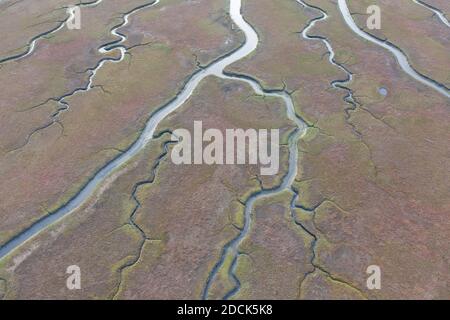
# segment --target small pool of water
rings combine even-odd
[[[386,96],[388,95],[388,90],[386,88],[382,87],[381,86],[378,90],[378,91],[381,95]]]

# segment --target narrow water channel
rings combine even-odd
[[[249,197],[245,204],[244,215],[244,226],[237,236],[225,245],[218,261],[214,266],[208,278],[202,295],[202,299],[207,299],[211,288],[219,272],[224,265],[227,257],[230,256],[233,262],[229,270],[227,270],[230,277],[236,280],[235,272],[239,250],[239,246],[248,234],[252,224],[252,217],[255,204],[259,200],[277,195],[285,191],[291,191],[298,171],[298,142],[309,126],[302,119],[297,116],[292,98],[287,92],[272,90],[266,92],[256,80],[248,76],[242,76],[229,74],[227,75],[219,75],[219,77],[231,80],[243,81],[251,86],[257,95],[263,95],[278,98],[284,102],[288,118],[296,125],[296,130],[290,135],[288,140],[289,152],[289,162],[287,174],[283,177],[281,185],[272,189],[259,191]],[[244,32],[247,39],[258,39],[257,33],[243,18],[241,12],[236,10],[230,13],[234,21]],[[227,299],[238,291],[240,287],[239,281],[236,281],[236,287],[223,298]]]
[[[128,25],[130,16],[144,9],[155,6],[161,1],[159,0],[154,0],[154,1],[144,4],[133,9],[123,15],[122,22],[113,28],[109,33],[119,39],[106,44],[102,46],[98,49],[99,53],[105,55],[114,51],[119,51],[120,54],[118,58],[107,57],[100,60],[94,68],[86,70],[90,72],[87,85],[84,87],[78,88],[54,100],[60,105],[56,112],[52,116],[53,124],[57,121],[61,112],[68,110],[70,106],[66,101],[66,99],[80,93],[87,92],[94,88],[93,83],[96,75],[101,68],[107,63],[119,63],[123,61],[127,52],[127,48],[122,44],[127,40],[126,36],[118,32],[118,30]],[[103,0],[100,0],[95,3],[97,4]],[[36,133],[37,131],[32,132]]]
[[[27,46],[27,48],[24,52],[11,56],[3,58],[0,58],[0,64],[7,62],[20,60],[32,54],[36,47],[37,42],[42,39],[59,31],[65,27],[67,22],[71,20],[74,16],[74,12],[75,11],[71,10],[69,15],[67,18],[54,28],[38,35],[32,38],[30,42]],[[96,6],[104,0],[97,0],[95,1],[85,3],[81,3],[74,6],[79,8],[86,7],[92,7]]]
[[[433,12],[441,21],[443,23],[448,27],[450,27],[450,23],[448,19],[446,17],[444,13],[440,10],[420,0],[413,0],[415,3]]]
[[[185,85],[179,94],[170,102],[162,107],[150,117],[142,133],[127,151],[117,157],[96,173],[92,178],[72,199],[59,209],[43,218],[10,240],[0,248],[0,259],[4,258],[17,248],[37,235],[51,225],[70,214],[83,205],[88,200],[103,181],[114,171],[126,163],[145,147],[152,138],[159,123],[186,102],[201,81],[211,75],[222,78],[248,82],[258,94],[263,94],[281,98],[285,103],[288,116],[299,127],[289,138],[290,157],[288,174],[284,177],[282,185],[273,190],[269,190],[253,195],[247,203],[245,227],[241,234],[224,249],[224,254],[230,251],[235,252],[238,246],[249,230],[252,209],[255,201],[261,198],[269,196],[290,188],[295,178],[297,171],[298,152],[296,143],[307,127],[305,123],[295,115],[293,103],[289,95],[285,92],[264,92],[256,81],[249,78],[223,74],[224,69],[231,64],[243,58],[255,50],[259,40],[256,32],[244,19],[241,14],[241,0],[230,0],[230,14],[235,24],[245,33],[245,43],[239,48],[230,54],[216,61],[193,75]]]
[[[417,72],[417,71],[413,69],[409,63],[408,59],[404,53],[390,42],[381,40],[373,36],[362,30],[358,27],[353,19],[348,7],[346,0],[338,0],[338,5],[341,13],[346,23],[352,31],[362,38],[366,40],[384,48],[390,51],[394,55],[403,71],[414,79],[427,86],[435,90],[446,97],[450,99],[450,90],[442,84],[441,84],[434,80]]]

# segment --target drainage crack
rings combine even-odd
[[[344,71],[347,75],[346,79],[331,80],[331,86],[336,89],[345,91],[346,93],[342,100],[348,105],[344,109],[346,123],[348,124],[352,132],[359,140],[363,141],[363,135],[350,120],[351,116],[351,112],[355,111],[363,106],[361,102],[359,102],[353,90],[347,86],[353,79],[354,74],[345,66],[345,62],[340,64],[335,58],[335,53],[329,39],[323,36],[317,35],[310,35],[309,31],[314,27],[317,22],[324,21],[328,18],[327,12],[319,7],[307,4],[305,1],[299,0],[295,0],[304,7],[318,11],[320,13],[320,17],[313,18],[303,30],[299,32],[305,39],[322,41],[327,49],[328,61],[333,65]],[[392,127],[380,119],[376,118],[376,119],[381,121],[391,128]],[[373,116],[366,108],[362,108]]]
[[[119,50],[120,54],[119,58],[106,57],[101,59],[94,68],[90,68],[85,71],[90,73],[86,87],[76,89],[70,93],[57,98],[57,103],[62,106],[51,118],[57,118],[61,112],[68,110],[70,106],[65,100],[79,93],[87,92],[98,86],[92,84],[97,73],[107,62],[116,63],[122,62],[129,49],[121,43],[125,42],[128,39],[126,35],[122,34],[118,30],[128,25],[130,16],[139,11],[146,8],[151,7],[159,3],[159,0],[155,0],[138,6],[126,12],[121,14],[122,21],[110,30],[110,34],[120,39],[109,42],[103,45],[98,49],[99,53],[104,54],[110,53],[116,50]],[[103,92],[105,91],[102,85],[99,85]]]
[[[450,23],[445,14],[442,10],[435,7],[421,0],[414,0],[412,1],[419,5],[420,5],[433,12],[433,15],[431,16],[437,16],[441,21],[443,23],[448,27],[450,27]]]
[[[322,205],[326,202],[330,202],[334,203],[333,201],[326,199],[322,201],[317,205],[312,208],[306,208],[300,205],[296,205],[299,195],[293,188],[292,191],[294,194],[291,204],[291,217],[294,224],[301,228],[301,230],[312,238],[310,249],[311,255],[310,264],[312,267],[312,269],[306,272],[303,277],[300,281],[299,287],[299,291],[298,295],[301,297],[303,286],[308,277],[312,275],[317,272],[321,272],[327,277],[333,281],[344,285],[356,291],[363,297],[367,299],[366,295],[358,288],[352,284],[345,280],[334,275],[323,267],[317,260],[318,255],[317,250],[317,244],[319,240],[319,237],[317,232],[321,233],[320,229],[316,226],[315,222],[315,218],[316,210]],[[311,230],[306,226],[303,222],[296,218],[295,213],[295,209],[301,209],[307,212],[311,215],[311,222],[313,227],[315,231]]]
[[[50,116],[50,122],[36,129],[27,136],[24,143],[19,147],[9,151],[8,152],[16,151],[24,147],[29,143],[31,136],[40,131],[46,129],[55,123],[57,123],[61,113],[70,109],[70,104],[65,100],[79,93],[89,92],[91,89],[100,88],[103,93],[110,93],[105,90],[103,85],[93,85],[94,79],[97,73],[103,66],[106,62],[119,63],[123,60],[128,50],[126,46],[121,44],[127,40],[127,36],[117,31],[126,26],[129,22],[129,17],[133,14],[143,9],[156,5],[161,0],[154,0],[148,3],[138,6],[126,12],[121,14],[122,22],[111,28],[110,33],[112,35],[119,38],[119,39],[109,42],[103,45],[98,49],[99,53],[104,54],[110,53],[116,50],[120,50],[120,57],[118,58],[105,57],[99,60],[95,67],[86,69],[83,73],[90,73],[86,86],[74,89],[74,90],[59,97],[49,98],[44,102],[27,109],[18,112],[28,111],[44,105],[51,101],[55,101],[58,105],[57,110]],[[88,4],[92,5],[97,4],[104,0],[99,0]]]
[[[64,135],[64,127],[62,123],[58,120],[54,120],[56,121],[51,121],[35,129],[30,133],[27,136],[22,144],[15,148],[6,151],[5,155],[9,154],[10,153],[16,152],[21,149],[28,145],[32,137],[39,132],[45,129],[49,128],[55,124],[59,125],[61,129],[60,137]]]
[[[328,59],[331,64],[336,66],[347,74],[347,78],[343,80],[335,80],[331,81],[331,84],[334,88],[344,90],[347,94],[343,99],[347,106],[344,110],[345,115],[344,119],[351,129],[352,132],[358,139],[369,151],[369,159],[375,171],[375,176],[378,176],[378,169],[372,157],[372,151],[363,138],[363,134],[359,131],[354,123],[350,120],[351,116],[351,113],[359,109],[365,111],[371,115],[371,116],[380,121],[396,132],[395,128],[376,116],[366,108],[357,99],[353,90],[347,86],[353,79],[353,73],[342,63],[337,62],[335,58],[335,53],[329,39],[323,36],[317,35],[310,35],[309,32],[315,25],[318,22],[327,20],[328,16],[327,12],[319,7],[307,4],[304,0],[295,0],[304,7],[318,11],[320,16],[312,19],[304,29],[300,32],[305,39],[322,41],[325,45],[328,51],[329,58]]]
[[[24,52],[7,57],[3,58],[0,58],[0,64],[1,64],[13,61],[17,61],[26,57],[30,55],[34,52],[36,45],[38,41],[46,38],[47,36],[52,35],[62,29],[66,24],[72,17],[72,14],[70,14],[62,21],[55,21],[60,23],[55,27],[51,29],[37,35],[32,38],[31,39],[28,44],[24,45],[28,48]],[[99,4],[104,0],[96,0],[98,1],[84,2],[86,3],[81,2],[74,6],[79,8],[86,7],[92,7]]]
[[[308,4],[304,1],[300,0],[295,0],[305,8],[311,9],[319,12],[321,16],[311,19],[309,22],[299,33],[301,34],[303,38],[310,40],[315,40],[320,41],[324,44],[328,51],[323,55],[328,55],[328,59],[331,64],[337,67],[344,72],[348,76],[344,79],[340,79],[332,80],[330,84],[334,88],[343,90],[346,94],[343,99],[349,106],[344,110],[348,117],[349,116],[349,112],[356,109],[361,104],[356,98],[353,90],[347,86],[353,79],[353,74],[343,63],[339,63],[335,58],[335,53],[332,46],[330,41],[326,37],[319,35],[312,35],[308,33],[315,25],[318,22],[324,21],[328,19],[328,13],[324,10],[319,7],[312,5]]]
[[[169,152],[169,145],[177,143],[173,141],[164,142],[163,151],[156,160],[152,168],[150,177],[144,180],[137,182],[133,187],[132,192],[130,197],[136,204],[132,210],[129,217],[127,225],[128,225],[137,230],[141,237],[141,241],[138,247],[137,254],[133,259],[118,269],[119,277],[118,284],[115,291],[112,295],[112,299],[116,299],[121,290],[124,282],[123,277],[123,272],[127,269],[135,267],[141,259],[141,258],[145,243],[148,241],[159,241],[158,239],[154,239],[150,238],[136,220],[138,212],[142,205],[138,198],[137,193],[141,187],[153,184],[156,179],[159,167],[163,160],[165,159]]]

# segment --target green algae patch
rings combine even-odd
[[[211,287],[209,291],[208,299],[221,299],[229,292],[233,289],[236,284],[232,281],[229,275],[230,270],[231,270],[234,259],[231,254],[227,254],[225,258],[224,262],[222,266],[217,273],[216,278]]]
[[[245,224],[245,207],[242,203],[238,201],[234,201],[230,206],[229,210],[230,214],[230,220],[233,225],[240,229],[243,229]]]
[[[245,297],[252,295],[252,290],[248,282],[244,281],[248,277],[254,272],[252,261],[250,257],[246,254],[239,254],[237,258],[237,264],[235,272],[236,277],[241,280],[241,286],[239,291],[237,295],[230,298],[234,300],[245,299]]]
[[[145,271],[153,267],[157,263],[160,256],[164,253],[166,245],[164,241],[156,240],[149,240],[144,243],[141,254],[138,261],[134,264],[122,270],[122,281],[121,285],[118,290],[115,298],[120,298],[128,285],[132,285],[129,279],[130,275],[138,269]],[[141,262],[145,260],[145,264]]]
[[[289,190],[277,194],[259,199],[254,205],[254,209],[252,213],[252,224],[248,233],[239,247],[239,252],[235,274],[238,278],[241,285],[240,289],[236,295],[231,298],[239,299],[264,299],[269,297],[290,298],[298,298],[298,285],[303,275],[307,271],[310,258],[309,248],[312,240],[310,235],[297,225],[290,208],[293,195]],[[281,273],[279,261],[284,261],[283,266],[284,271]],[[260,279],[266,279],[268,282],[261,282]]]

